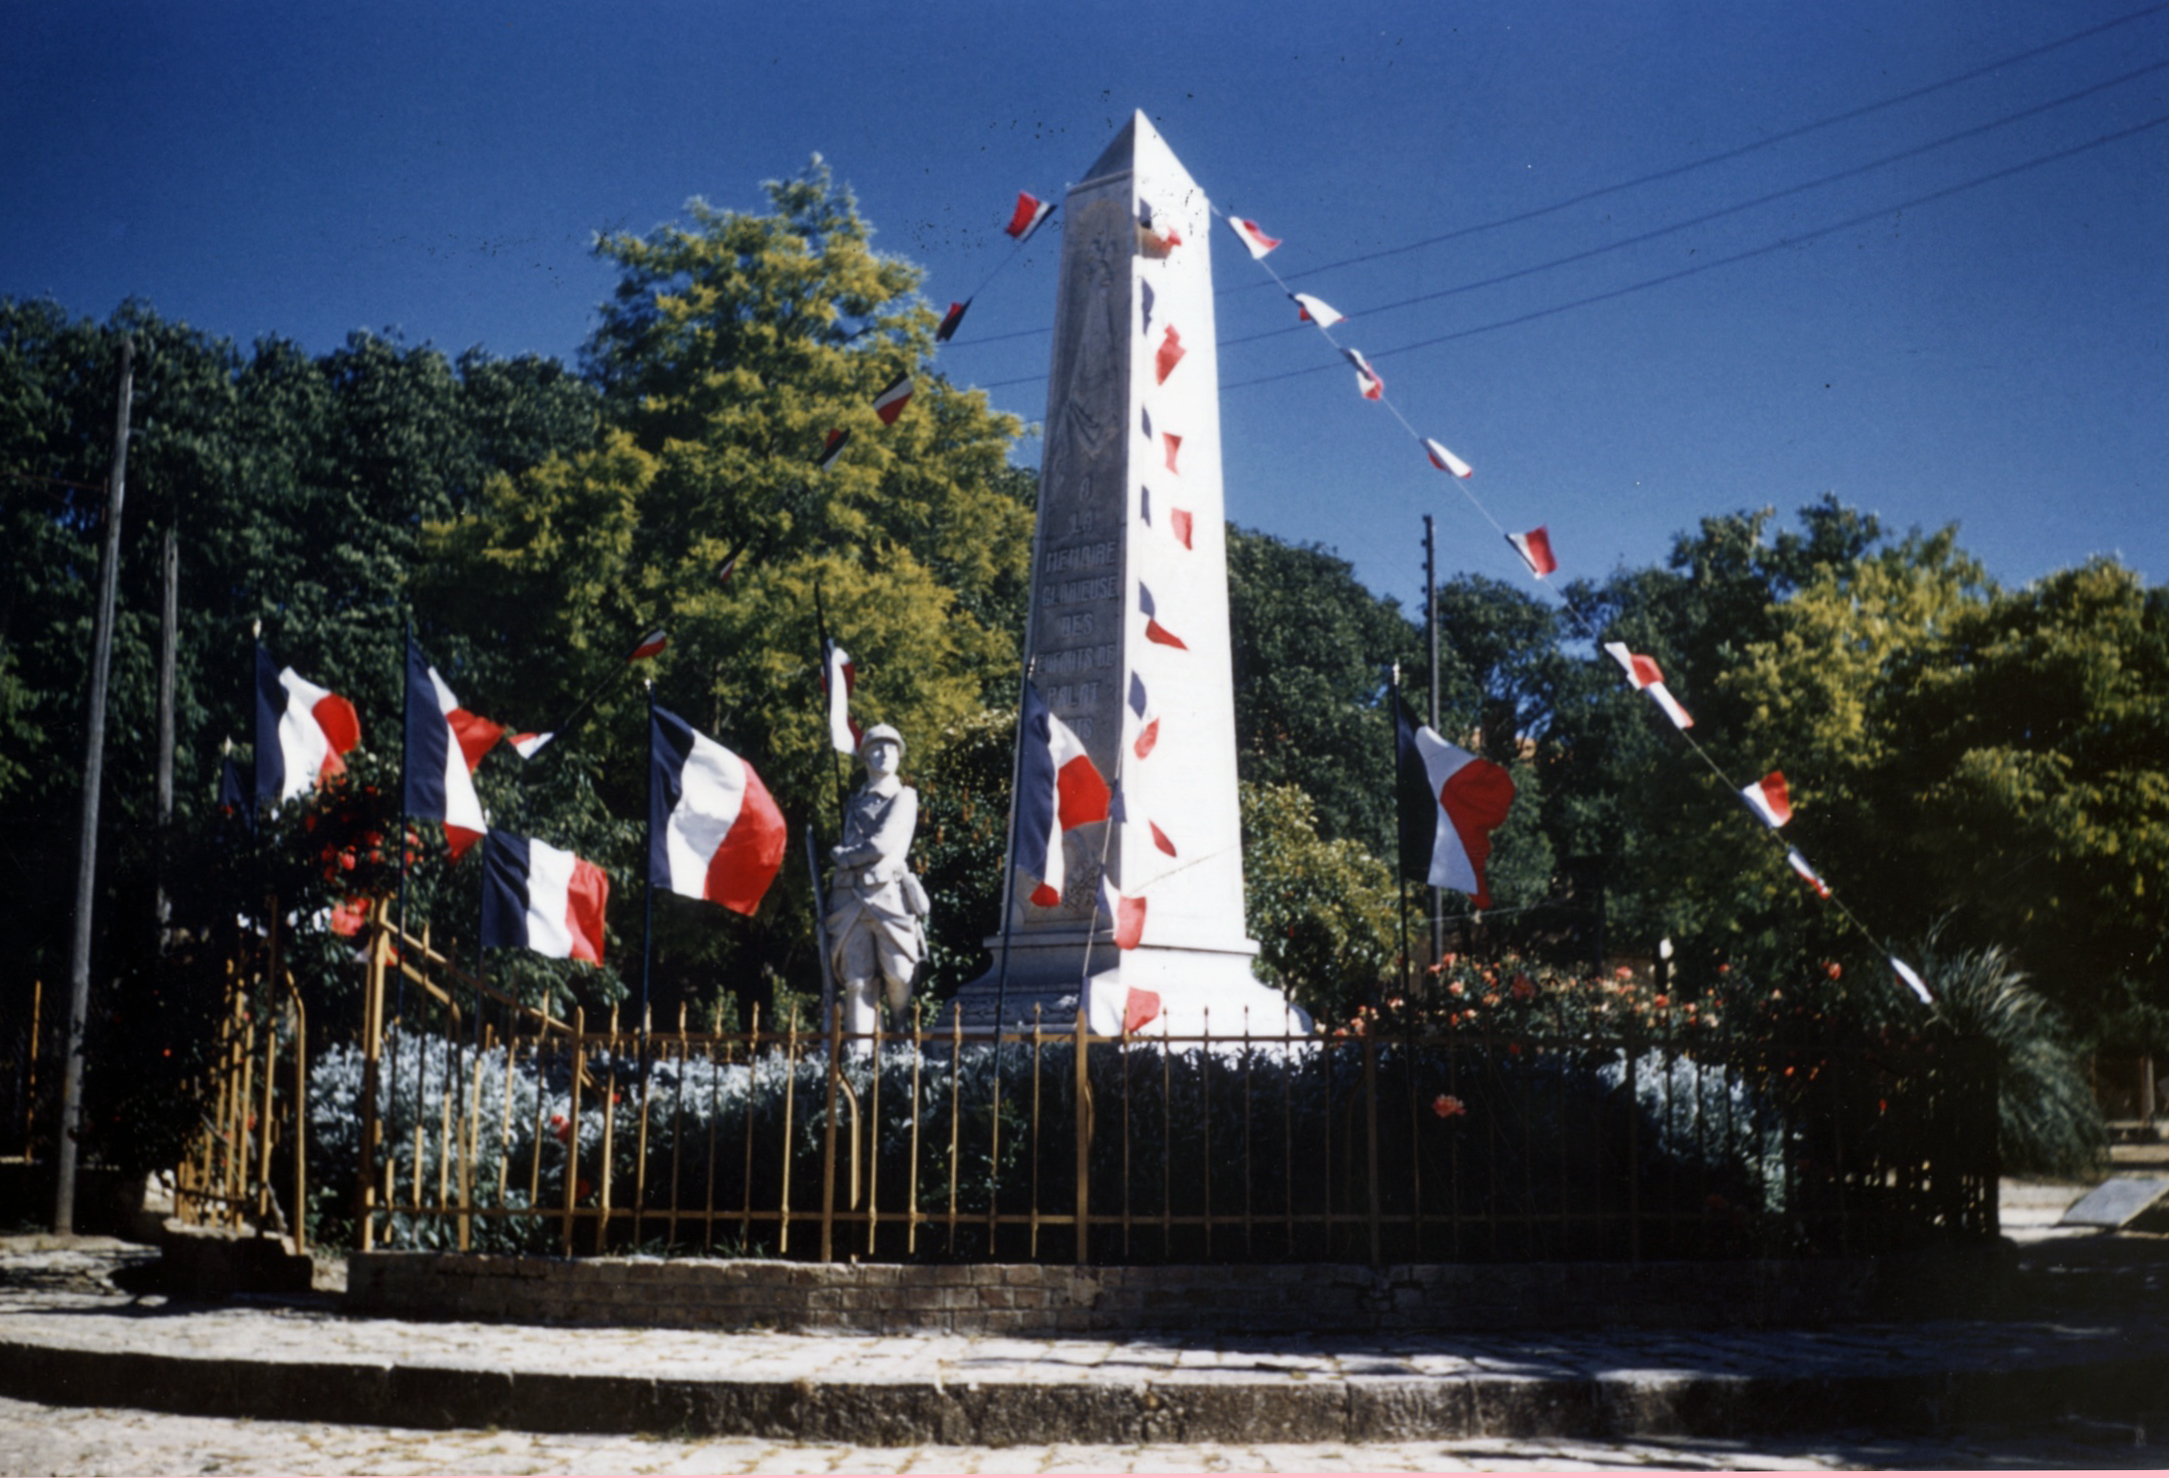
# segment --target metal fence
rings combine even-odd
[[[1461,1030],[1414,1036],[1106,1038],[1076,1020],[975,1036],[953,1011],[904,1034],[848,1035],[837,1022],[654,1027],[524,1006],[449,967],[417,940],[397,960],[389,933],[376,940],[359,1046],[330,1050],[311,1085],[316,1164],[352,1167],[355,1245],[582,1254],[635,1252],[838,1260],[1244,1261],[1429,1261],[1728,1257],[1885,1251],[1996,1235],[1996,1081],[1984,1044],[1950,1038],[1867,1043],[1828,1036],[1739,1042]]]

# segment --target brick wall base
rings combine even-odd
[[[765,1260],[519,1257],[390,1251],[356,1252],[348,1262],[347,1308],[385,1316],[578,1325],[885,1333],[1098,1334],[1167,1329],[1302,1333],[1433,1332],[1620,1327],[1797,1326],[1864,1318],[1980,1316],[2001,1300],[2007,1259],[2000,1247],[1863,1259],[1642,1264],[1270,1265],[1138,1266],[815,1264]]]

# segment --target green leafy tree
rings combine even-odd
[[[641,815],[645,805],[643,695],[619,676],[631,641],[652,627],[669,630],[671,647],[650,669],[657,701],[747,757],[792,822],[792,846],[781,881],[755,919],[736,922],[707,907],[657,901],[658,999],[709,999],[717,984],[751,1001],[772,999],[774,981],[818,978],[804,826],[833,839],[840,790],[857,781],[830,746],[820,697],[817,612],[856,661],[855,716],[903,731],[913,769],[939,770],[942,748],[990,706],[1011,703],[1028,573],[1033,481],[1006,464],[1020,424],[928,371],[934,320],[916,296],[917,268],[877,253],[850,196],[818,161],[797,178],[768,184],[769,210],[750,214],[691,202],[686,222],[598,243],[621,279],[583,356],[600,394],[605,428],[598,443],[489,480],[470,509],[435,523],[418,604],[433,623],[465,634],[479,689],[497,691],[523,727],[546,728],[593,690],[603,693],[583,727],[536,763],[592,765],[595,797],[610,814]],[[870,406],[884,386],[908,373],[916,393],[894,425],[883,425]],[[635,846],[596,859],[634,899],[642,870]],[[832,430],[853,438],[826,470],[815,464]]]
[[[1328,1026],[1352,1019],[1358,1007],[1372,1004],[1399,973],[1398,890],[1390,867],[1349,838],[1325,840],[1315,824],[1315,804],[1301,786],[1244,781],[1239,785],[1243,834],[1247,929],[1260,945],[1257,972]]]

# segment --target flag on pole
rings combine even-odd
[[[1187,352],[1181,343],[1178,332],[1171,324],[1164,328],[1163,340],[1155,356],[1156,383],[1164,384]]]
[[[697,731],[675,714],[656,707],[651,723],[651,789],[649,876],[652,884],[683,896],[714,902],[741,914],[752,915],[776,875],[785,850],[786,830],[781,812],[753,768],[732,751]]]
[[[549,957],[583,960],[600,965],[603,959],[605,913],[609,892],[608,877],[594,864],[549,844],[494,828],[489,830],[482,854],[484,882],[481,915],[481,942],[484,947],[520,946]]]
[[[1227,220],[1230,226],[1254,259],[1261,260],[1281,244],[1281,239],[1267,236],[1254,220],[1231,217]]]
[[[1328,328],[1344,321],[1346,316],[1315,296],[1296,292],[1288,294],[1299,308],[1299,321],[1316,323],[1322,328]]]
[[[1768,826],[1774,829],[1783,827],[1791,818],[1792,810],[1787,782],[1780,771],[1773,770],[1760,781],[1743,788],[1739,793],[1750,810]]]
[[[1111,791],[1076,733],[1054,715],[1029,680],[1023,686],[1018,793],[1016,798],[1017,868],[1037,884],[1030,896],[1039,907],[1053,907],[1061,902],[1064,876],[1063,833],[1074,828],[1108,819]]]
[[[1431,438],[1422,438],[1422,443],[1433,466],[1460,479],[1469,479],[1473,473],[1473,468],[1441,443]]]
[[[873,402],[873,409],[884,425],[893,425],[903,412],[915,391],[911,377],[908,373],[895,379],[877,395]]]
[[[1797,849],[1788,849],[1787,860],[1789,865],[1816,893],[1819,898],[1828,899],[1831,895],[1831,888]]]
[[[442,823],[453,860],[459,859],[489,828],[471,776],[483,755],[502,733],[502,728],[463,710],[451,690],[411,638],[406,645],[405,735],[406,757],[402,810],[405,815]]]
[[[934,337],[936,343],[944,343],[950,341],[966,315],[972,300],[968,298],[960,302],[953,300],[936,330]]]
[[[1005,233],[1015,239],[1021,247],[1052,212],[1054,208],[1053,203],[1041,201],[1027,192],[1020,191],[1011,220],[1004,228]]]
[[[1343,348],[1341,352],[1355,369],[1360,393],[1367,400],[1378,401],[1382,399],[1383,381],[1360,352],[1352,348]]]
[[[1658,665],[1648,656],[1631,652],[1623,643],[1609,642],[1603,647],[1626,672],[1633,686],[1649,694],[1675,726],[1683,731],[1693,726],[1693,719],[1669,692]]]
[[[1899,980],[1913,992],[1922,1004],[1928,1005],[1933,1003],[1932,995],[1920,975],[1909,964],[1894,956],[1890,956],[1890,962]]]
[[[1140,582],[1139,586],[1141,611],[1146,619],[1145,635],[1148,641],[1182,650],[1188,650],[1185,642],[1161,625],[1156,618],[1156,604],[1149,589]]]
[[[1491,833],[1506,820],[1516,792],[1505,769],[1457,747],[1417,721],[1404,700],[1396,695],[1399,858],[1401,875],[1414,881],[1464,892],[1482,909],[1491,903],[1484,871],[1491,845]]]
[[[290,668],[278,668],[261,644],[256,651],[255,756],[255,791],[258,804],[275,805],[308,793],[325,777],[345,772],[342,755],[359,745],[358,717],[350,701],[302,678]]]
[[[1557,564],[1549,541],[1547,527],[1540,526],[1525,533],[1510,533],[1506,535],[1507,540],[1521,557],[1536,578],[1542,579],[1556,570]]]
[[[1147,690],[1140,677],[1132,672],[1126,700],[1138,720],[1138,731],[1132,747],[1137,759],[1143,760],[1149,757],[1156,746],[1159,734],[1160,717],[1155,710],[1149,713]]]

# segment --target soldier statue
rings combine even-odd
[[[831,849],[833,862],[826,924],[834,974],[846,1006],[846,1031],[870,1035],[879,1025],[882,989],[897,1030],[906,1026],[910,992],[917,965],[925,954],[924,917],[929,909],[925,890],[906,862],[917,821],[917,792],[901,783],[898,772],[905,747],[900,733],[888,724],[877,724],[863,734],[859,752],[868,776],[846,805],[841,842]]]

